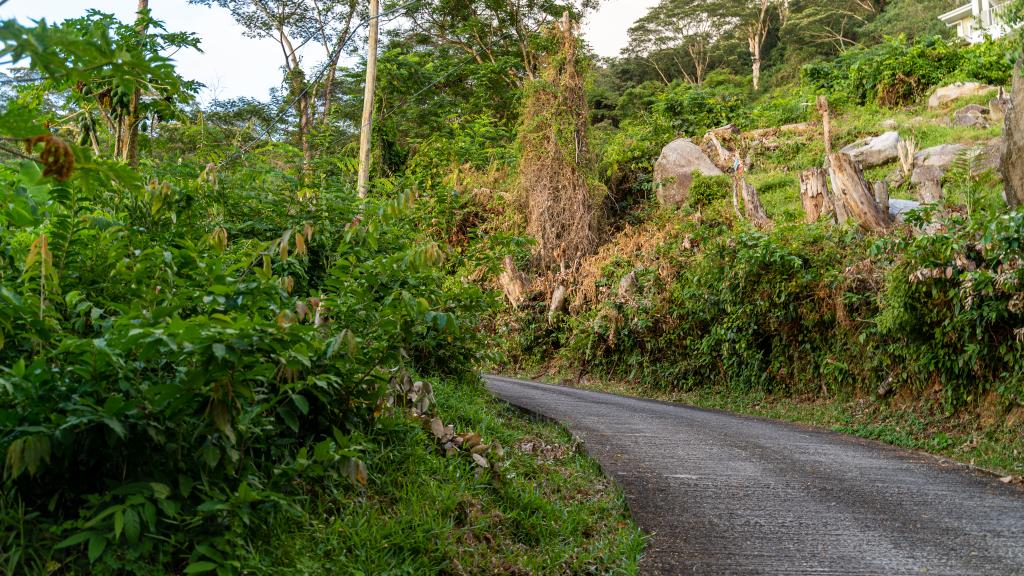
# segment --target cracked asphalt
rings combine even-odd
[[[651,536],[641,567],[641,574],[944,575],[1024,575],[1024,491],[986,474],[949,461],[819,429],[662,402],[630,398],[487,375],[487,387],[497,397],[529,411],[563,422],[624,491],[634,519]]]

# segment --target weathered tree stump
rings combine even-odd
[[[864,228],[870,230],[883,230],[889,227],[891,223],[888,212],[881,209],[875,199],[872,189],[865,180],[860,168],[849,155],[840,152],[829,155],[830,176],[832,181],[832,187],[836,200],[837,218],[841,207],[848,217],[854,219]]]
[[[1013,85],[1005,115],[1004,139],[1006,144],[1003,149],[1000,169],[1003,177],[1005,200],[1012,209],[1024,205],[1024,77],[1022,77],[1022,62],[1018,61],[1013,74]]]
[[[805,212],[806,222],[811,223],[818,221],[822,216],[832,211],[830,199],[828,194],[826,172],[821,168],[812,168],[804,171],[799,174],[801,199]]]
[[[499,282],[503,290],[506,297],[513,308],[518,308],[525,300],[529,291],[529,283],[525,276],[518,270],[511,256],[506,256],[503,262],[503,271],[499,277]]]
[[[770,225],[771,221],[763,207],[755,187],[740,176],[735,176],[735,187],[739,192],[743,202],[745,215],[756,227],[765,227]]]

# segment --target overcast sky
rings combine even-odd
[[[201,97],[205,101],[242,96],[266,99],[270,89],[279,84],[281,54],[276,42],[269,40],[254,40],[243,37],[242,30],[225,10],[188,5],[187,0],[151,0],[151,6],[155,18],[164,22],[168,31],[189,31],[197,33],[202,40],[203,53],[182,50],[175,57],[180,73],[186,78],[198,80],[207,86]],[[658,0],[604,0],[602,9],[585,23],[585,35],[597,53],[603,56],[616,56],[625,44],[627,28]],[[51,22],[81,16],[90,8],[113,13],[123,21],[133,20],[137,0],[9,0],[0,10],[0,18],[16,17],[21,20],[44,18]]]

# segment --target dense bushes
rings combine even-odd
[[[4,455],[0,513],[0,571],[11,573],[153,574],[246,571],[254,527],[300,514],[306,501],[352,493],[366,483],[365,452],[395,371],[461,373],[473,364],[480,348],[472,320],[490,301],[480,289],[448,280],[446,257],[458,256],[434,241],[432,212],[416,207],[411,193],[361,204],[350,189],[328,185],[313,189],[254,154],[237,163],[167,162],[145,172],[100,159],[42,128],[42,113],[23,102],[8,102],[0,121],[0,134],[11,140],[36,137],[27,152],[38,158],[0,166],[0,450]],[[67,79],[73,88],[80,68],[109,72],[113,83],[173,72],[140,59],[122,65],[102,51],[86,52],[96,61],[60,60],[50,69],[49,50],[28,53],[35,72],[56,74],[51,89]],[[8,54],[26,36],[40,45],[78,46],[79,36],[41,28],[26,29],[7,21]],[[90,27],[94,44],[116,50],[105,26]],[[159,142],[146,143],[159,158]]]
[[[911,104],[934,86],[958,80],[973,80],[999,85],[1008,84],[1012,67],[1009,57],[1012,40],[990,41],[965,47],[936,36],[909,42],[903,38],[889,38],[882,43],[865,49],[850,50],[834,59],[807,65],[803,68],[803,80],[816,90],[823,91],[855,104],[876,103],[887,108]]]
[[[642,245],[641,256],[608,260],[595,283],[601,293],[560,327],[547,341],[570,366],[661,387],[754,389],[786,395],[808,393],[872,393],[883,380],[913,391],[941,389],[946,402],[955,406],[998,390],[1007,403],[1024,401],[1024,367],[1021,334],[1024,291],[1020,252],[1024,239],[1023,216],[980,214],[972,221],[955,214],[946,217],[946,232],[923,235],[906,230],[891,238],[874,238],[854,229],[821,225],[788,224],[767,232],[732,228],[729,201],[721,198],[702,210],[701,219],[685,218],[650,224],[647,241],[631,236],[622,249]],[[623,277],[633,275],[628,293],[616,291]]]

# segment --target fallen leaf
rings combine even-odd
[[[433,435],[439,439],[443,439],[445,434],[445,428],[442,421],[438,418],[435,418],[430,421],[430,430]]]
[[[474,432],[464,435],[464,439],[463,443],[465,448],[470,449],[477,445],[481,443],[481,438],[480,434]]]
[[[482,468],[489,468],[490,466],[486,458],[478,454],[471,454],[471,455],[475,463]]]
[[[366,486],[368,481],[368,474],[366,466],[362,461],[356,458],[351,458],[345,466],[344,470],[346,475],[352,483],[357,485]]]

